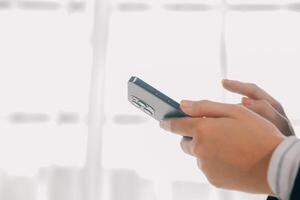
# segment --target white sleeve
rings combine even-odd
[[[268,182],[273,192],[276,196],[282,200],[289,200],[289,199],[294,183],[296,177],[299,169],[300,157],[300,140],[294,136],[286,138],[281,144],[280,143],[273,153],[270,162],[268,170]]]

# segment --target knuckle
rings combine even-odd
[[[196,128],[196,132],[197,132],[195,135],[196,138],[198,142],[202,140],[208,139],[210,136],[212,131],[211,130],[210,126],[206,123],[199,123]],[[207,121],[207,119],[203,119],[203,121]]]
[[[176,124],[175,120],[170,120],[168,123],[169,128],[168,126],[168,128],[170,132],[174,132],[175,130],[175,122]]]
[[[272,109],[268,101],[266,100],[260,100],[258,106],[257,104],[257,108],[256,109],[261,112],[263,113],[261,114],[269,114],[272,110]]]
[[[260,113],[270,119],[275,119],[278,115],[277,110],[276,112],[276,108],[273,107],[269,102],[270,101],[265,100],[261,100],[260,103],[259,107],[257,108]]]
[[[252,83],[250,83],[251,87],[255,89],[256,89],[260,88],[256,85],[258,84]]]
[[[202,142],[210,139],[214,137],[215,135],[214,133],[216,132],[215,121],[215,119],[209,118],[202,118],[198,124],[197,124],[195,128],[196,132],[194,135],[195,135],[195,141],[199,143],[199,142],[203,143]]]
[[[241,113],[245,111],[246,110],[244,106],[242,105],[241,105],[237,104],[239,105],[233,105],[233,108],[236,112]]]
[[[259,89],[259,87],[254,83],[249,83],[249,91],[251,95],[255,96],[257,93]]]
[[[199,124],[198,122],[195,128],[197,133],[198,136],[200,133],[206,132],[205,131],[206,127],[205,127],[204,123],[199,122]],[[203,120],[204,122],[204,119]]]
[[[214,180],[212,179],[208,179],[209,183],[217,188],[223,188],[223,184],[219,181]]]
[[[252,90],[257,90],[258,88],[257,84],[253,83],[249,83],[250,88],[254,89]]]

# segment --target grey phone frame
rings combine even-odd
[[[133,105],[141,110],[155,119],[159,121],[169,118],[185,117],[187,116],[180,108],[180,104],[175,101],[161,92],[137,77],[133,76],[128,80],[128,99]]]

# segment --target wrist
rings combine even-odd
[[[272,196],[276,196],[276,194],[273,190],[270,184],[269,185],[268,176],[269,168],[271,161],[273,155],[278,146],[284,141],[285,137],[283,136],[277,136],[276,138],[275,136],[271,143],[273,144],[271,146],[269,152],[266,157],[265,164],[263,169],[264,171],[263,175],[264,179],[264,192],[262,193]]]
[[[274,152],[277,147],[284,139],[283,137],[274,136],[269,139],[269,142],[266,143],[264,152],[260,152],[264,154],[258,162],[252,167],[251,171],[248,175],[251,181],[251,187],[253,190],[249,192],[269,195],[274,196],[275,194],[272,189],[273,188],[269,185],[268,178],[268,172],[269,164],[271,160],[273,152]]]

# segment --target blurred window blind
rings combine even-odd
[[[82,166],[85,161],[87,129],[86,120],[88,105],[89,81],[90,81],[92,48],[90,44],[91,24],[90,14],[85,10],[88,2],[68,0],[61,1],[41,0],[8,0],[0,2],[0,22],[1,26],[0,37],[0,87],[1,99],[0,108],[1,112],[0,141],[0,166],[6,173],[16,175],[31,175],[36,173],[39,168],[51,165],[74,166]]]
[[[268,0],[250,1],[239,0],[193,1],[168,0],[160,1],[151,1],[147,0],[135,2],[112,0],[114,5],[110,25],[105,97],[105,113],[107,120],[104,130],[104,155],[103,162],[106,169],[124,168],[124,174],[135,171],[139,177],[151,180],[160,188],[165,188],[155,191],[159,199],[265,199],[260,196],[243,195],[239,193],[226,194],[220,191],[216,197],[216,190],[209,187],[202,173],[198,170],[194,159],[185,155],[181,152],[179,144],[180,138],[163,132],[158,128],[158,123],[146,116],[128,103],[127,98],[126,82],[131,75],[139,76],[178,101],[185,98],[198,100],[203,99],[210,99],[228,102],[238,103],[241,97],[228,93],[221,88],[221,79],[227,77],[259,84],[282,102],[296,127],[300,117],[299,96],[296,91],[299,84],[300,41],[299,36],[300,32],[299,1]],[[197,193],[201,186],[202,192]],[[192,192],[186,192],[189,188]]]
[[[240,97],[226,92],[221,88],[220,80],[226,77],[257,83],[269,91],[283,103],[297,130],[300,130],[300,108],[298,104],[300,96],[296,93],[299,82],[298,73],[300,42],[300,14],[300,1],[296,0],[143,0],[136,1],[111,0],[109,4],[110,15],[104,95],[105,119],[103,135],[103,166],[105,170],[104,191],[105,199],[114,200],[173,200],[214,199],[224,200],[231,199],[263,199],[265,197],[226,192],[212,188],[198,169],[194,158],[184,155],[179,148],[180,137],[165,133],[158,128],[158,123],[143,114],[127,102],[127,80],[132,75],[139,76],[171,97],[178,101],[184,98],[195,99],[208,99],[238,103]],[[1,124],[0,131],[0,199],[54,200],[85,199],[81,197],[80,172],[86,161],[87,135],[87,119],[93,51],[91,43],[92,17],[92,1],[72,0],[55,1],[51,0],[0,0],[0,90],[1,94],[0,113]],[[39,184],[39,180],[46,180],[46,184]]]

